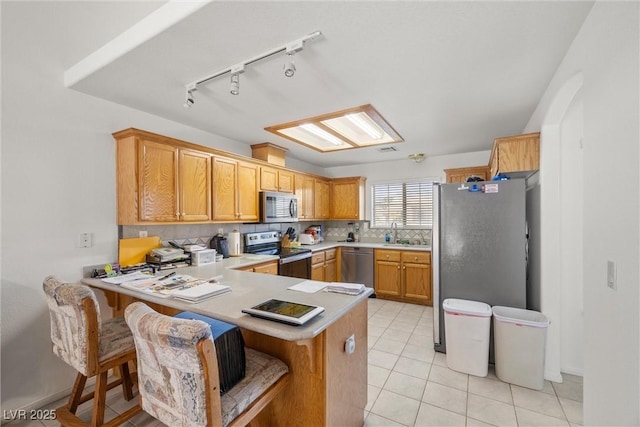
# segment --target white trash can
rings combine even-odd
[[[446,359],[448,367],[453,370],[478,376],[485,377],[488,372],[488,367],[491,309],[489,305],[481,302],[457,299],[445,299],[443,303],[445,326],[446,348]]]
[[[544,389],[544,368],[546,335],[549,323],[548,319],[542,313],[535,311],[509,307],[494,306],[492,310],[494,318],[494,333],[495,363],[496,377],[505,382],[537,390]]]

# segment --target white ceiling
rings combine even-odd
[[[409,153],[422,152],[429,156],[488,150],[495,137],[521,133],[593,3],[572,1],[528,2],[463,2],[437,1],[323,2],[211,2],[128,52],[116,52],[115,59],[73,85],[73,89],[249,144],[269,141],[289,149],[288,156],[324,167],[406,158]],[[322,154],[263,131],[266,126],[371,103],[404,139],[395,153],[381,153],[376,147]],[[319,29],[324,35],[295,56],[297,71],[293,78],[286,78],[282,71],[284,57],[279,55],[251,65],[240,78],[240,96],[229,95],[229,77],[221,77],[198,87],[194,108],[183,108],[185,84],[299,38]],[[150,12],[163,5],[113,2],[113,19],[125,17],[130,6],[140,15],[144,9]]]

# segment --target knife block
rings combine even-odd
[[[287,248],[291,247],[291,242],[289,237],[288,234],[286,234],[282,237],[281,242],[281,247],[285,247]]]

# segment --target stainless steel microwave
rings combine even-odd
[[[268,192],[260,192],[261,216],[261,222],[267,223],[298,222],[298,217],[297,196],[290,193]]]

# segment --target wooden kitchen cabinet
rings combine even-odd
[[[138,145],[138,159],[139,171],[138,194],[138,212],[140,221],[161,222],[190,221],[207,221],[211,219],[211,156],[207,153],[199,152],[194,150],[177,148],[167,144],[150,140],[140,139]]]
[[[490,173],[492,177],[500,173],[527,172],[531,172],[539,170],[540,146],[540,132],[499,138],[494,140],[489,165],[490,169]]]
[[[257,165],[222,157],[215,156],[213,160],[213,221],[232,221],[255,222],[259,221],[259,210]]]
[[[322,251],[314,252],[312,257],[311,280],[333,282],[337,281],[337,258],[336,249],[335,248]]]
[[[285,192],[293,193],[294,189],[294,176],[293,172],[262,166],[260,169],[260,188],[262,191]]]
[[[365,183],[366,179],[363,177],[348,177],[346,178],[337,178],[331,180],[331,219],[342,220],[365,220]]]
[[[479,177],[483,181],[487,181],[491,179],[490,166],[478,166],[476,167],[470,167],[447,169],[444,170],[446,175],[446,183],[462,183],[467,182],[467,179],[471,177]]]
[[[415,300],[423,304],[431,305],[432,301],[431,256],[430,252],[406,251],[401,253],[402,275],[402,283],[404,284],[403,297],[409,300]]]
[[[314,213],[315,219],[330,219],[330,182],[327,180],[316,179],[314,181]]]
[[[375,249],[375,292],[379,298],[426,305],[432,305],[431,262],[431,252],[386,250]]]
[[[278,265],[277,261],[271,261],[264,263],[241,268],[238,270],[245,271],[265,274],[276,275],[278,274]]]
[[[301,174],[296,174],[294,182],[294,192],[298,199],[298,214],[301,221],[315,218],[314,213],[314,196],[315,192],[314,183],[314,179],[312,176]]]

